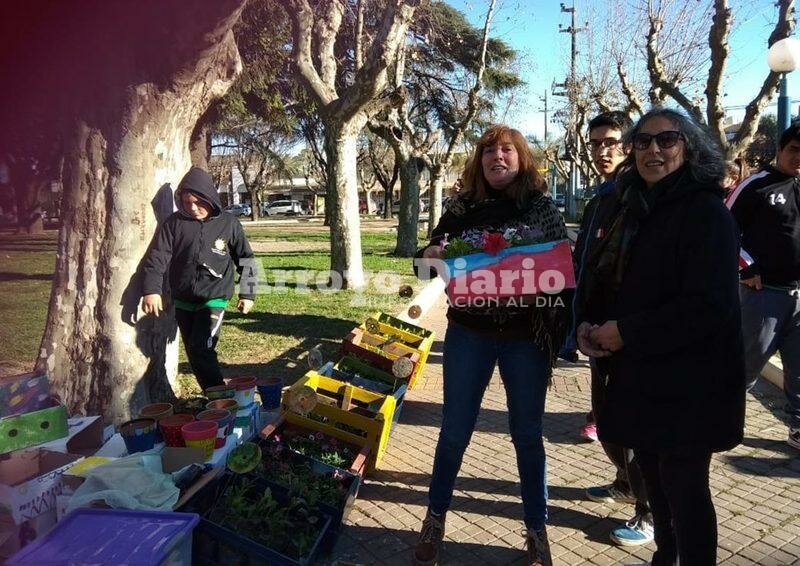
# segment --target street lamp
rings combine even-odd
[[[769,48],[767,60],[770,69],[774,72],[781,73],[780,86],[780,91],[778,99],[778,116],[777,120],[778,138],[790,125],[790,120],[791,112],[789,99],[787,93],[787,73],[794,71],[800,64],[800,41],[792,37],[788,37],[776,42]]]

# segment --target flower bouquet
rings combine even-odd
[[[445,269],[442,275],[447,283],[447,291],[451,304],[464,307],[469,306],[483,307],[502,304],[510,304],[525,296],[538,296],[534,302],[538,307],[548,303],[547,296],[576,286],[569,240],[545,241],[542,231],[525,225],[508,228],[502,232],[474,229],[467,230],[458,237],[448,238],[447,234],[442,243]]]

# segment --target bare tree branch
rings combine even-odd
[[[762,84],[760,91],[752,101],[747,105],[744,118],[741,126],[735,137],[728,146],[728,155],[735,157],[743,153],[755,135],[758,125],[761,112],[771,98],[778,86],[780,74],[770,71]],[[794,11],[794,0],[778,0],[779,12],[778,19],[768,41],[769,46],[780,40],[789,36],[795,28],[796,22]]]
[[[316,61],[319,66],[322,81],[335,92],[335,85],[338,66],[335,51],[336,37],[341,27],[344,14],[344,3],[340,0],[326,0],[320,4],[326,8],[317,15],[314,25],[314,35],[317,46]]]
[[[627,100],[627,105],[626,109],[629,114],[634,111],[641,115],[644,114],[644,104],[638,93],[630,82],[624,68],[624,64],[621,58],[618,58],[616,68],[622,91]]]
[[[287,11],[292,21],[293,37],[293,58],[301,78],[306,84],[312,96],[316,98],[320,106],[325,106],[337,98],[337,94],[333,86],[325,82],[315,68],[312,53],[312,37],[315,29],[313,12],[307,0],[288,0],[289,7]]]
[[[723,148],[727,145],[724,128],[722,127],[725,111],[722,105],[722,93],[721,84],[730,50],[728,40],[732,23],[732,13],[727,0],[714,0],[714,8],[713,23],[709,30],[708,40],[711,56],[711,65],[709,69],[705,92],[707,99],[707,123],[712,134],[718,141]]]
[[[667,77],[662,59],[659,52],[659,35],[663,26],[663,12],[653,8],[652,0],[648,0],[648,9],[649,28],[647,36],[646,47],[648,66],[652,87],[651,92],[651,99],[659,97],[661,90],[672,98],[699,122],[704,123],[704,119],[701,109],[684,94],[677,82]]]

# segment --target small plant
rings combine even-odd
[[[291,495],[301,498],[307,502],[312,508],[320,503],[337,508],[343,506],[347,498],[349,487],[347,480],[350,476],[337,469],[321,473],[315,472],[311,461],[283,448],[280,444],[274,442],[266,452],[254,473],[287,489]]]
[[[357,436],[367,438],[367,432],[358,428],[339,422],[331,423],[328,418],[316,413],[311,413],[306,416],[311,420],[332,426],[341,430]],[[371,414],[366,416],[374,416],[375,412],[371,412]],[[354,409],[353,412],[357,412]]]
[[[357,453],[347,444],[320,432],[309,433],[296,431],[284,431],[283,436],[277,435],[273,438],[273,442],[281,444],[290,449],[301,454],[335,467],[346,468],[352,463]]]
[[[310,511],[308,503],[302,498],[292,496],[286,504],[274,499],[270,489],[261,487],[256,481],[239,476],[237,480],[227,485],[217,500],[209,516],[210,520],[258,543],[287,556],[297,559],[308,555],[320,533],[319,517]]]

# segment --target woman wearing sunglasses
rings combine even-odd
[[[719,149],[704,129],[680,112],[656,108],[643,116],[625,138],[633,150],[627,160],[628,169],[618,179],[620,210],[602,243],[587,261],[584,317],[578,328],[578,342],[583,353],[597,358],[607,380],[605,403],[597,410],[598,434],[602,441],[633,448],[643,475],[653,515],[657,550],[652,559],[653,566],[680,565],[704,566],[716,564],[717,525],[709,487],[709,470],[712,453],[732,448],[742,441],[744,417],[744,373],[737,279],[737,237],[733,221],[723,204],[720,183],[726,169]]]

